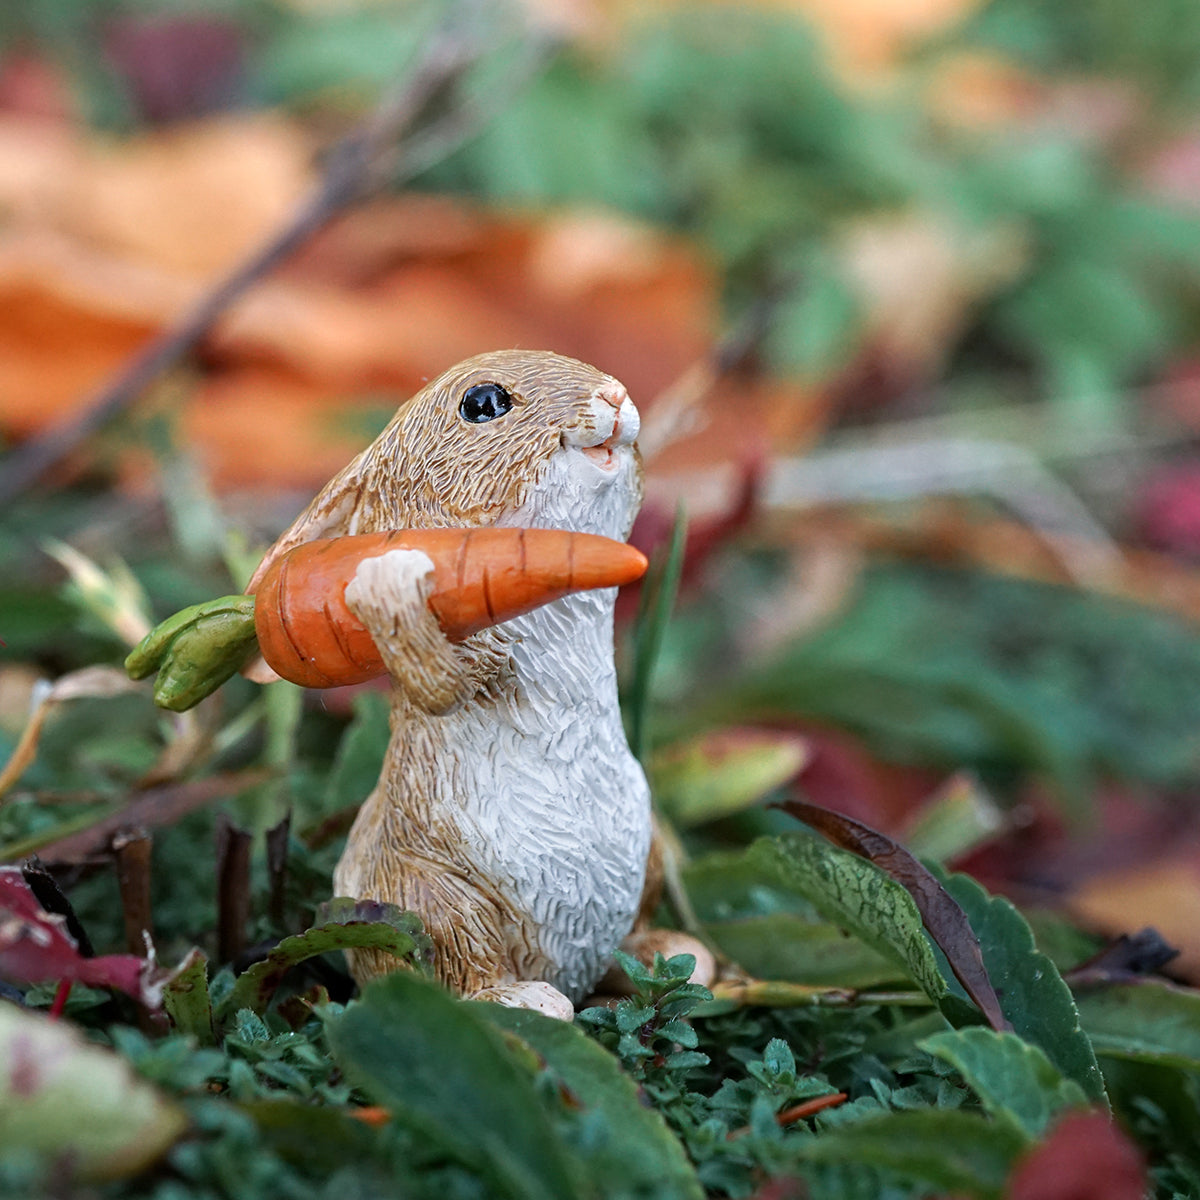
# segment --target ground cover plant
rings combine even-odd
[[[1024,3],[883,4],[589,11],[564,30],[559,12],[232,0],[196,4],[26,0],[0,12],[0,551],[0,1190],[15,1197],[861,1197],[1200,1197],[1200,752],[1195,365],[1200,267],[1196,22],[1188,5]],[[669,850],[660,926],[701,937],[722,967],[711,989],[692,984],[687,956],[627,959],[572,1024],[449,997],[430,980],[431,945],[416,914],[330,895],[331,872],[355,809],[376,781],[388,734],[386,696],[372,685],[319,692],[234,678],[193,710],[164,712],[120,664],[155,620],[244,586],[264,546],[426,376],[481,348],[550,345],[622,377],[643,410],[649,498],[634,535],[652,569],[618,604],[618,656],[629,739],[647,769]],[[391,952],[400,970],[357,992],[341,952],[366,945]]]

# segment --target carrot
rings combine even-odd
[[[620,585],[640,578],[648,565],[644,556],[631,546],[601,536],[558,530],[507,528],[445,528],[401,530],[317,540],[302,544],[277,560],[261,579],[255,597],[255,629],[264,660],[282,677],[307,687],[329,687],[361,682],[383,673],[384,666],[370,633],[346,605],[344,593],[360,562],[398,548],[424,551],[434,562],[434,588],[428,602],[445,634],[454,642],[576,591]]]

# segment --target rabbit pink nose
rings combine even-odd
[[[615,381],[611,384],[602,386],[596,390],[595,398],[603,401],[615,409],[620,409],[622,405],[628,398],[627,390],[621,385]]]

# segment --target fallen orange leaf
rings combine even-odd
[[[1067,910],[1080,920],[1109,934],[1127,933],[1151,925],[1171,945],[1182,952],[1171,964],[1171,970],[1193,979],[1200,979],[1200,864],[1194,852],[1190,857],[1164,858],[1091,876],[1074,889],[1064,902]]]

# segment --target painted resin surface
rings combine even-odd
[[[529,981],[541,981],[576,1002],[592,988],[633,923],[644,885],[652,830],[648,787],[621,729],[613,657],[613,588],[569,596],[454,645],[445,639],[425,604],[431,561],[418,551],[398,550],[364,562],[346,591],[346,602],[370,630],[393,679],[391,741],[379,783],[360,811],[334,878],[335,893],[390,901],[421,914],[436,944],[438,974],[459,992],[526,1004]],[[328,485],[264,560],[311,538],[398,528],[456,525],[501,525],[570,529],[625,540],[641,500],[637,412],[619,382],[583,363],[545,352],[510,351],[477,356],[443,374],[404,406],[374,444]],[[511,410],[483,423],[465,420],[459,408],[465,391],[482,383],[499,384],[512,399]],[[390,968],[389,956],[361,951],[351,964],[360,980]]]

